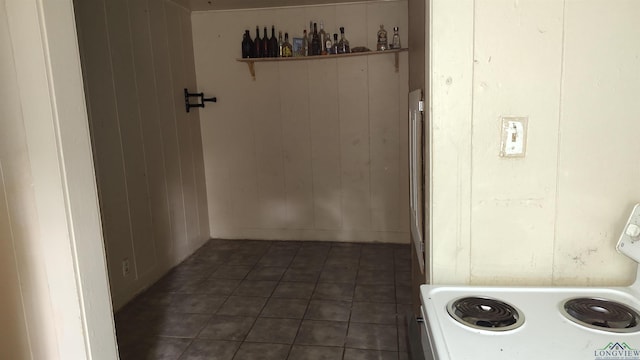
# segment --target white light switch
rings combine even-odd
[[[524,157],[526,149],[526,135],[528,119],[527,117],[501,117],[501,144],[500,157]]]
[[[636,204],[633,209],[627,221],[617,244],[616,249],[621,253],[631,258],[637,262],[640,262],[640,238],[640,204]]]

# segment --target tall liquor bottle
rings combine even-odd
[[[261,47],[262,42],[259,35],[259,28],[260,27],[256,26],[256,36],[253,43],[254,44],[252,53],[253,57],[258,58],[262,57],[262,50],[261,52],[262,45]]]
[[[282,35],[282,31],[279,31],[278,40],[278,57],[283,57],[283,48],[284,44]]]
[[[303,46],[302,53],[303,51],[303,56],[308,56],[310,55],[310,51],[309,50],[310,44],[308,40],[307,34],[307,30],[305,29],[303,32]]]
[[[327,49],[326,43],[328,38],[326,32],[325,32],[323,23],[321,20],[320,25],[320,30],[318,34],[319,34],[321,45],[321,54],[324,55],[328,54]],[[330,41],[330,36],[329,39]]]
[[[269,41],[267,33],[267,28],[265,25],[264,30],[264,35],[263,37],[261,47],[262,45],[262,52],[263,56],[261,57],[269,57],[269,48],[268,50]]]
[[[398,27],[394,27],[393,30],[394,30],[394,34],[392,40],[392,42],[390,46],[391,49],[400,49],[401,47],[401,45],[399,33],[399,29]]]
[[[289,43],[289,38],[288,33],[285,33],[285,39],[282,50],[282,56],[285,57],[292,57],[293,53],[293,48],[290,42]]]
[[[314,22],[313,27],[312,41],[311,43],[312,55],[321,55],[322,49],[322,45],[317,29],[317,24],[315,23]]]
[[[387,31],[384,29],[384,25],[381,24],[380,27],[379,31],[377,33],[377,50],[379,51],[383,51],[388,49]]]
[[[272,24],[272,34],[270,39],[269,40],[268,49],[269,47],[269,57],[278,57],[278,41],[275,35],[275,28]]]
[[[345,37],[344,31],[344,27],[340,27],[340,35],[341,37],[339,42],[338,43],[338,52],[339,54],[350,53],[350,49],[349,42]]]
[[[311,20],[310,23],[308,35],[308,41],[311,47],[312,40],[313,30],[313,23]],[[311,55],[310,53],[309,55]]]
[[[338,54],[338,34],[336,33],[334,33],[333,36],[334,39],[332,47],[332,54]]]
[[[249,30],[245,30],[245,32],[243,36],[242,47],[242,58],[250,58],[252,53],[253,45],[253,41],[251,40]]]

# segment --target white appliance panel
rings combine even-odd
[[[565,318],[559,310],[565,300],[574,297],[595,297],[618,301],[640,311],[640,302],[636,288],[583,288],[491,287],[457,286],[438,286],[422,285],[421,296],[434,359],[439,360],[486,359],[499,360],[555,359],[572,360],[598,359],[598,353],[613,343],[625,344],[638,353],[640,360],[640,332],[630,333],[612,333],[583,327]],[[505,301],[516,307],[524,314],[525,320],[523,325],[517,329],[501,332],[474,329],[459,323],[448,314],[446,307],[451,300],[465,296],[485,296]]]

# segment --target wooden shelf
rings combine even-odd
[[[358,52],[345,54],[337,54],[313,56],[284,57],[272,58],[238,58],[237,61],[246,63],[253,80],[255,81],[256,78],[255,73],[255,62],[275,62],[298,61],[302,61],[323,60],[359,56],[381,55],[390,54],[394,54],[395,58],[395,71],[399,72],[399,53],[401,52],[408,51],[408,48],[402,48],[400,49],[396,49],[381,51]]]

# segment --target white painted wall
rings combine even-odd
[[[349,4],[227,11],[194,12],[192,16],[198,90],[218,97],[218,102],[201,110],[201,118],[211,235],[215,237],[234,238],[390,242],[408,242],[407,96],[408,92],[407,52],[400,54],[399,72],[395,72],[393,55],[379,55],[326,60],[256,63],[256,81],[252,81],[246,64],[238,62],[243,30],[248,28],[255,37],[255,26],[273,25],[297,38],[310,20],[323,20],[327,31],[335,32],[343,25],[351,47],[362,46],[375,50],[377,30],[382,23],[391,34],[393,26],[400,26],[403,45],[407,43],[407,1],[388,1]]]
[[[76,13],[95,160],[104,234],[114,306],[116,310],[197,249],[208,239],[209,231],[198,110],[185,113],[183,88],[196,89],[191,32],[190,10],[170,0],[92,0],[76,2]],[[131,271],[127,277],[123,275],[122,262],[129,258]]]
[[[51,2],[14,0],[0,0],[0,146],[0,280],[2,295],[0,299],[0,359],[116,359],[117,353],[97,200],[82,83],[71,0]]]
[[[432,203],[433,282],[439,283],[510,284],[629,284],[635,273],[635,263],[615,252],[615,244],[633,203],[640,201],[640,174],[636,157],[640,150],[635,134],[640,130],[640,46],[638,20],[640,5],[637,1],[519,1],[495,0],[457,1],[431,0],[431,57]],[[498,158],[501,115],[529,116],[527,155],[522,159]]]

